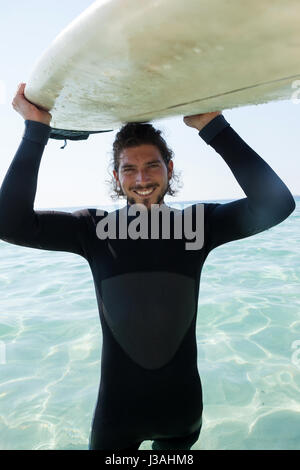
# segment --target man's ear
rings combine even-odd
[[[118,185],[120,185],[119,181],[118,174],[114,169],[113,171],[113,175]]]
[[[173,162],[171,159],[168,164],[168,179],[171,179],[173,171]]]

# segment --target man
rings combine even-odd
[[[37,108],[26,100],[24,94],[25,84],[21,84],[12,104],[25,120],[26,128],[22,142],[3,182],[0,195],[0,237],[10,243],[48,250],[66,251],[78,254],[88,261],[93,275],[103,334],[100,388],[91,431],[90,450],[135,450],[145,440],[153,440],[153,449],[190,449],[199,437],[202,420],[202,391],[197,365],[197,351],[195,329],[201,269],[210,251],[222,244],[257,234],[285,220],[295,210],[295,202],[289,190],[269,166],[235,133],[220,111],[183,118],[185,124],[198,130],[200,137],[221,155],[246,194],[245,198],[225,204],[204,204],[204,244],[198,249],[186,250],[185,237],[174,237],[174,217],[170,238],[145,238],[99,237],[99,226],[107,214],[99,215],[94,208],[69,213],[33,210],[40,161],[49,136],[51,115]],[[127,198],[126,215],[127,225],[136,219],[130,212],[134,204],[143,204],[149,210],[155,204],[165,208],[164,197],[169,190],[173,172],[172,156],[159,132],[149,124],[127,124],[117,134],[114,146],[114,179],[118,192]],[[114,214],[119,227],[124,213],[122,209]],[[196,215],[197,203],[192,209]]]

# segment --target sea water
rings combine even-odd
[[[300,449],[300,198],[296,198],[297,208],[290,217],[280,224],[260,234],[220,246],[209,254],[202,271],[197,322],[198,366],[202,382],[204,408],[202,434],[192,450],[217,449]],[[70,253],[45,251],[16,246],[0,240],[0,450],[87,449],[92,419],[99,385],[102,336],[92,276],[88,264],[83,258]],[[145,441],[139,449],[146,450],[151,449],[151,441]]]

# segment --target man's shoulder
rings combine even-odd
[[[187,207],[192,207],[193,209],[193,210],[200,206],[204,207],[204,211],[206,215],[207,214],[211,213],[214,209],[220,205],[220,203],[216,202],[203,202],[199,201]]]
[[[83,209],[78,209],[72,212],[72,214],[78,217],[86,218],[90,218],[95,219],[103,216],[108,214],[108,211],[105,210],[100,208],[81,208]]]
[[[102,220],[103,218],[107,216],[108,212],[108,211],[105,210],[100,208],[82,208],[74,211],[72,213],[73,216],[78,218],[79,222],[84,225],[91,228],[95,228],[97,226],[98,222]]]

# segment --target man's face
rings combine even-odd
[[[166,194],[169,180],[172,176],[173,162],[170,161],[167,168],[159,150],[155,145],[148,144],[144,144],[136,147],[125,148],[120,155],[120,163],[118,173],[115,170],[113,173],[116,180],[127,197],[129,205],[136,204],[144,204],[149,210],[152,204],[162,204],[165,193]]]

